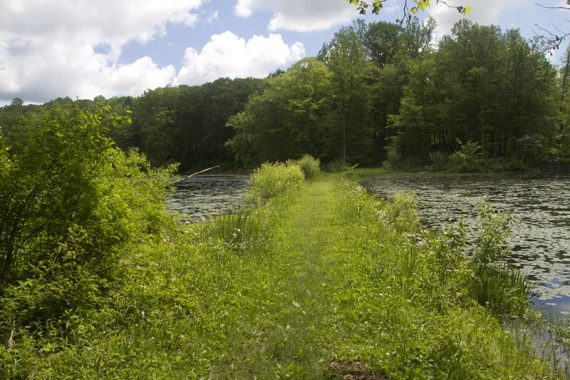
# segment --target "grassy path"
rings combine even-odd
[[[406,198],[384,203],[370,197],[353,183],[341,183],[340,176],[324,175],[316,181],[302,183],[299,188],[241,216],[214,218],[206,223],[194,226],[183,236],[139,246],[132,258],[133,265],[126,266],[124,285],[113,293],[111,304],[90,319],[84,319],[73,340],[60,339],[57,351],[48,346],[52,355],[34,356],[28,348],[15,352],[23,359],[13,360],[14,378],[247,379],[539,379],[556,377],[528,345],[502,330],[498,319],[468,296],[466,286],[470,273],[449,249],[449,240],[423,232],[417,225],[414,205]],[[233,233],[242,234],[237,247]]]
[[[248,331],[235,337],[234,352],[239,359],[233,361],[232,374],[222,371],[219,377],[238,376],[255,373],[259,378],[270,378],[281,375],[309,378],[321,377],[330,357],[329,334],[323,330],[330,329],[333,310],[329,288],[334,282],[331,271],[325,260],[328,250],[338,233],[338,225],[335,225],[337,205],[334,181],[327,180],[305,185],[292,198],[281,216],[281,225],[276,235],[277,239],[272,255],[263,259],[254,274],[247,276],[259,287],[252,292],[266,295],[251,312],[239,332]],[[244,335],[252,338],[244,340]]]
[[[515,342],[486,311],[477,305],[455,300],[460,291],[453,282],[446,286],[437,276],[437,265],[429,258],[438,243],[418,245],[413,240],[417,235],[414,210],[404,201],[379,209],[377,204],[352,186],[339,186],[337,177],[328,176],[316,181],[304,184],[281,204],[280,219],[272,252],[247,262],[244,271],[236,275],[249,281],[241,286],[248,288],[249,306],[240,308],[241,319],[234,324],[230,335],[231,347],[226,360],[209,373],[213,378],[282,378],[309,379],[332,378],[364,379],[415,378],[513,378],[540,377],[544,368],[525,344]]]

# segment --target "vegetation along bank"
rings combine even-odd
[[[507,218],[481,205],[481,234],[469,258],[460,228],[436,235],[421,229],[412,199],[403,196],[387,202],[372,198],[355,183],[340,174],[319,174],[318,161],[308,157],[283,164],[264,164],[252,174],[246,205],[235,214],[216,217],[204,223],[181,227],[164,210],[164,187],[169,181],[167,172],[151,170],[136,154],[125,154],[107,145],[105,159],[65,160],[61,170],[76,172],[76,165],[89,165],[90,171],[78,170],[78,194],[64,218],[42,203],[51,193],[69,191],[57,180],[26,185],[9,176],[24,163],[17,157],[2,156],[2,174],[13,191],[36,189],[23,198],[24,215],[35,217],[12,225],[25,231],[13,238],[2,229],[3,250],[8,238],[20,242],[13,255],[29,255],[3,264],[0,329],[0,378],[22,378],[331,378],[347,376],[372,379],[425,378],[555,378],[559,375],[551,364],[541,361],[523,335],[503,331],[499,318],[504,315],[525,319],[526,292],[519,276],[492,263],[503,253]],[[89,141],[90,125],[104,121],[102,112],[98,117],[79,114],[70,123],[87,127],[75,136],[62,124],[57,134],[41,130],[41,138],[54,143],[61,139]],[[32,238],[23,241],[21,236],[35,232]],[[16,201],[21,193],[11,192]],[[36,208],[25,208],[28,201]]]

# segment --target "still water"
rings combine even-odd
[[[248,175],[198,175],[177,184],[177,189],[167,201],[167,208],[180,214],[183,221],[190,222],[197,222],[205,219],[210,216],[229,213],[240,205],[247,185]]]
[[[508,212],[516,218],[510,241],[513,251],[507,261],[513,266],[518,268],[532,280],[536,291],[536,296],[532,302],[543,311],[570,315],[570,177],[541,177],[513,176],[505,177],[473,175],[456,175],[419,173],[412,174],[382,175],[366,181],[364,185],[370,192],[382,197],[389,197],[399,193],[414,193],[423,223],[431,228],[438,228],[445,224],[462,219],[469,230],[475,226],[476,218],[476,202],[485,196],[496,209]]]

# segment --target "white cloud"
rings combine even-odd
[[[118,59],[124,45],[133,40],[143,43],[165,35],[168,22],[192,26],[197,20],[196,12],[205,0],[60,0],[56,1],[36,0],[1,0],[0,8],[0,99],[5,100],[17,96],[33,102],[44,101],[59,96],[87,98],[102,94],[108,96],[122,94],[137,95],[146,89],[171,83],[177,72],[172,66],[159,67],[147,56],[128,64],[119,64]],[[100,46],[106,46],[102,54]]]
[[[524,7],[535,7],[534,2],[526,0],[479,0],[463,2],[471,5],[471,14],[464,16],[454,8],[450,8],[442,4],[436,5],[434,4],[428,12],[437,22],[436,36],[439,37],[450,33],[453,26],[456,22],[465,17],[474,22],[485,25],[492,24],[499,24],[501,18],[509,13],[514,13]]]
[[[270,34],[266,37],[262,36],[254,36],[248,40],[239,37],[229,31],[212,36],[210,41],[199,52],[191,48],[186,49],[183,66],[174,82],[176,84],[199,84],[214,80],[220,77],[264,77],[277,68],[301,59],[305,55],[304,46],[298,41],[290,46],[285,43],[279,34]]]
[[[208,24],[212,24],[219,19],[219,13],[217,10],[213,12],[208,16],[204,19],[204,23]]]
[[[234,10],[236,14],[241,17],[248,17],[257,11],[265,11],[273,14],[268,26],[269,30],[273,31],[280,30],[287,30],[305,32],[320,30],[324,30],[329,28],[349,21],[357,16],[356,8],[345,0],[237,0]]]

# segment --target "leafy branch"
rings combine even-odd
[[[387,0],[374,0],[370,1],[366,0],[346,0],[351,4],[355,5],[360,14],[365,15],[369,10],[374,14],[379,14]],[[402,8],[405,15],[409,13],[415,14],[428,8],[431,6],[431,0],[413,0],[414,6],[408,9],[408,1],[408,0],[405,0]],[[471,12],[471,6],[457,6],[450,4],[446,1],[442,0],[435,0],[435,4],[442,4],[450,8],[454,8],[460,13],[466,15]]]

